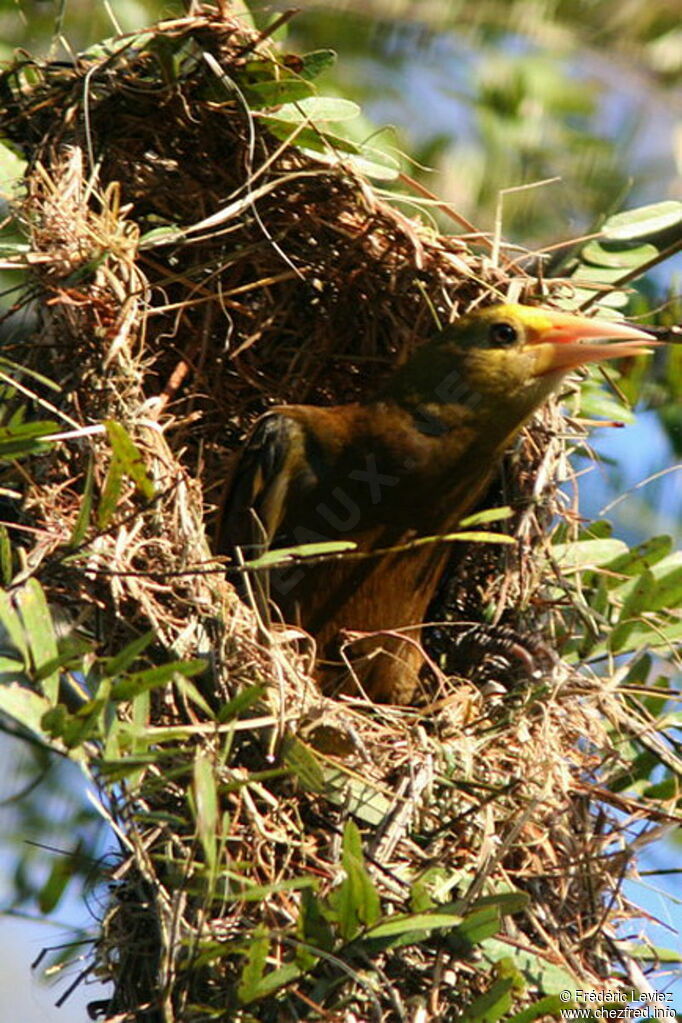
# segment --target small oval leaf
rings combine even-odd
[[[291,123],[299,123],[303,121],[344,121],[356,118],[361,112],[360,107],[354,102],[338,97],[311,96],[294,103],[285,104],[277,112],[277,118]]]
[[[603,236],[607,239],[633,240],[648,237],[682,224],[682,201],[668,200],[619,213],[608,219],[603,229]]]

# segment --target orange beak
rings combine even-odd
[[[558,372],[562,373],[587,363],[634,355],[648,354],[651,348],[662,344],[644,331],[622,324],[552,311],[542,310],[542,317],[529,330],[529,345],[535,357],[534,376],[542,376],[548,373]],[[608,339],[613,339],[613,343],[596,343]]]

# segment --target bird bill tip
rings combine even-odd
[[[591,362],[600,362],[612,359],[651,354],[652,348],[658,346],[659,342],[648,340],[645,345],[638,341],[625,341],[599,344],[575,342],[543,343],[534,349],[535,361],[534,376],[540,376],[553,372],[566,372]]]
[[[551,311],[547,315],[547,326],[534,337],[535,375],[540,376],[552,372],[565,372],[590,362],[597,362],[618,358],[649,354],[660,343],[643,330],[626,324]]]

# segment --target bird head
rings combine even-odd
[[[390,388],[394,396],[408,405],[417,404],[444,412],[449,405],[454,417],[456,409],[499,419],[501,428],[520,426],[557,386],[566,373],[586,363],[645,353],[657,342],[643,331],[625,324],[573,315],[549,309],[515,304],[499,304],[467,314],[430,340],[397,373]]]
[[[481,310],[464,317],[440,336],[456,338],[464,350],[486,352],[488,365],[523,366],[524,376],[533,379],[563,375],[570,370],[587,363],[647,352],[645,345],[657,344],[648,333],[625,324],[564,313],[560,311],[514,304],[502,304]]]

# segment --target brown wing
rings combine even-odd
[[[221,551],[229,551],[239,547],[245,559],[249,560],[269,547],[286,522],[288,508],[298,504],[315,486],[317,478],[306,460],[306,427],[292,414],[274,411],[264,415],[256,422],[237,463],[221,524],[219,546]]]

